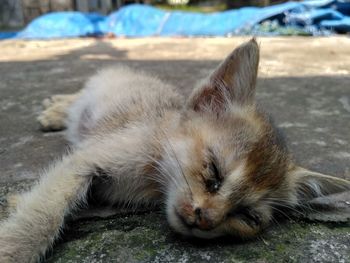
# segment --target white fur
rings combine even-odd
[[[144,167],[152,160],[153,156],[159,155],[159,143],[163,138],[163,133],[158,131],[163,125],[167,130],[176,128],[178,119],[181,97],[173,91],[171,87],[158,79],[126,68],[118,67],[101,71],[89,80],[86,87],[81,94],[77,94],[69,111],[69,116],[66,124],[68,128],[68,137],[75,146],[74,151],[44,173],[38,185],[20,198],[17,208],[8,219],[0,224],[0,262],[35,262],[47,249],[57,236],[64,222],[65,215],[71,213],[77,203],[84,201],[86,191],[92,179],[91,175],[96,175],[97,168],[107,171],[112,180],[110,184],[98,194],[111,202],[138,203],[160,202],[157,189],[152,189],[149,185],[153,183],[152,178],[144,176]],[[47,119],[54,114],[52,121],[61,121],[65,115],[61,111],[66,109],[57,106],[58,101],[52,101],[47,106],[49,111],[51,106],[59,109],[50,113],[45,112]],[[67,102],[62,95],[61,105]],[[122,123],[119,122],[123,115],[127,115]],[[83,111],[88,111],[90,115],[84,116]]]
[[[99,122],[104,120],[111,121],[107,118],[115,118],[127,114],[134,113],[139,116],[133,116],[140,120],[144,120],[144,118],[152,119],[152,115],[157,114],[156,107],[163,110],[172,104],[180,104],[181,97],[176,93],[172,91],[173,87],[159,80],[158,78],[147,75],[142,72],[136,72],[128,68],[122,67],[112,67],[100,71],[88,81],[81,95],[70,109],[67,123],[68,129],[68,139],[74,144],[78,144],[82,139],[83,135],[79,129],[79,125],[83,125],[89,131],[94,133]],[[84,117],[84,110],[88,115]]]

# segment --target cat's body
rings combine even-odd
[[[183,98],[169,85],[154,77],[123,67],[115,67],[101,71],[87,83],[86,87],[78,96],[70,108],[66,123],[68,130],[68,138],[75,147],[86,149],[91,145],[94,156],[96,173],[116,179],[110,180],[103,187],[95,187],[96,190],[102,189],[100,198],[107,199],[108,203],[126,203],[130,205],[134,204],[160,202],[159,189],[155,186],[156,166],[155,161],[161,154],[160,143],[165,140],[164,133],[171,133],[178,127],[183,102]],[[95,155],[101,156],[100,163]]]
[[[7,220],[0,224],[0,262],[35,262],[53,242],[63,225],[65,217],[75,211],[76,205],[86,200],[88,189],[93,189],[95,198],[102,202],[133,205],[165,203],[169,223],[176,231],[185,235],[210,238],[228,234],[244,237],[252,237],[271,222],[275,208],[284,206],[295,207],[318,195],[340,191],[350,187],[347,181],[311,172],[295,166],[290,159],[289,154],[278,132],[264,113],[256,106],[254,95],[259,57],[259,51],[256,42],[252,40],[234,51],[207,80],[203,81],[187,101],[176,93],[174,88],[156,78],[123,67],[106,69],[90,79],[82,92],[72,95],[55,96],[44,104],[47,108],[38,119],[45,129],[68,129],[68,138],[73,146],[71,153],[47,171],[32,191],[21,196],[16,209]]]

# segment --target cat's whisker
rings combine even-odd
[[[176,186],[177,184],[177,183],[170,175],[169,171],[167,171],[167,168],[162,165],[162,163],[151,155],[145,152],[142,153],[151,161],[149,164],[150,166],[156,170],[159,174],[159,175],[160,176],[154,175],[149,176],[154,178],[152,179],[156,181],[166,188],[169,182],[166,180],[164,179],[166,178],[170,179]],[[157,165],[152,164],[152,162],[156,164]]]
[[[284,212],[280,209],[276,208],[278,207],[272,206],[270,207],[275,211],[276,211],[284,216],[289,220],[291,220],[290,216],[289,216]]]
[[[168,169],[163,163],[156,159],[152,156],[146,153],[144,154],[152,161],[156,164],[158,165],[157,171],[166,178],[172,182],[178,187],[179,187],[179,185],[177,181],[171,174]],[[166,153],[168,154],[167,151]]]
[[[277,220],[273,217],[272,216],[270,220],[274,223],[280,228],[282,228],[281,224],[277,221],[279,220]]]
[[[190,185],[184,173],[183,169],[181,165],[174,149],[165,132],[162,129],[165,140],[166,138],[167,143],[170,148],[172,152],[173,156],[175,159],[177,163],[178,168],[179,168],[184,180],[185,180],[186,183],[190,192],[191,198],[192,200],[193,198],[193,193]]]
[[[156,163],[158,164],[159,168],[160,175],[162,175],[169,180],[176,186],[179,187],[179,184],[178,183],[168,170],[168,168],[164,166],[161,162],[157,161]]]
[[[304,213],[296,208],[295,204],[290,202],[289,204],[288,201],[289,200],[277,199],[272,199],[270,200],[264,199],[273,207],[271,208],[282,207],[294,212],[295,213],[302,215],[304,215]],[[281,202],[282,200],[282,204]]]

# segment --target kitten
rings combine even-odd
[[[103,70],[89,80],[83,90],[77,94],[55,96],[44,102],[46,109],[38,119],[45,129],[67,129],[68,138],[73,146],[73,150],[50,168],[32,190],[19,197],[17,206],[8,219],[2,222],[0,228],[0,262],[36,262],[57,238],[67,216],[77,210],[78,205],[86,201],[88,189],[93,189],[94,197],[102,202],[139,205],[165,203],[168,222],[173,229],[183,235],[210,238],[226,235],[232,235],[247,238],[255,236],[271,222],[276,208],[287,206],[292,208],[305,204],[314,197],[350,189],[350,182],[337,178],[306,170],[295,165],[291,159],[283,139],[266,114],[255,102],[255,89],[259,59],[259,47],[253,39],[234,50],[218,67],[213,73],[196,88],[186,102],[171,86],[151,76],[122,67]]]

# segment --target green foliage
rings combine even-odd
[[[218,4],[210,6],[192,5],[179,5],[173,6],[165,4],[159,4],[153,5],[156,7],[164,10],[175,11],[194,12],[203,13],[207,13],[218,12],[226,10],[226,4],[222,3],[218,3]]]

